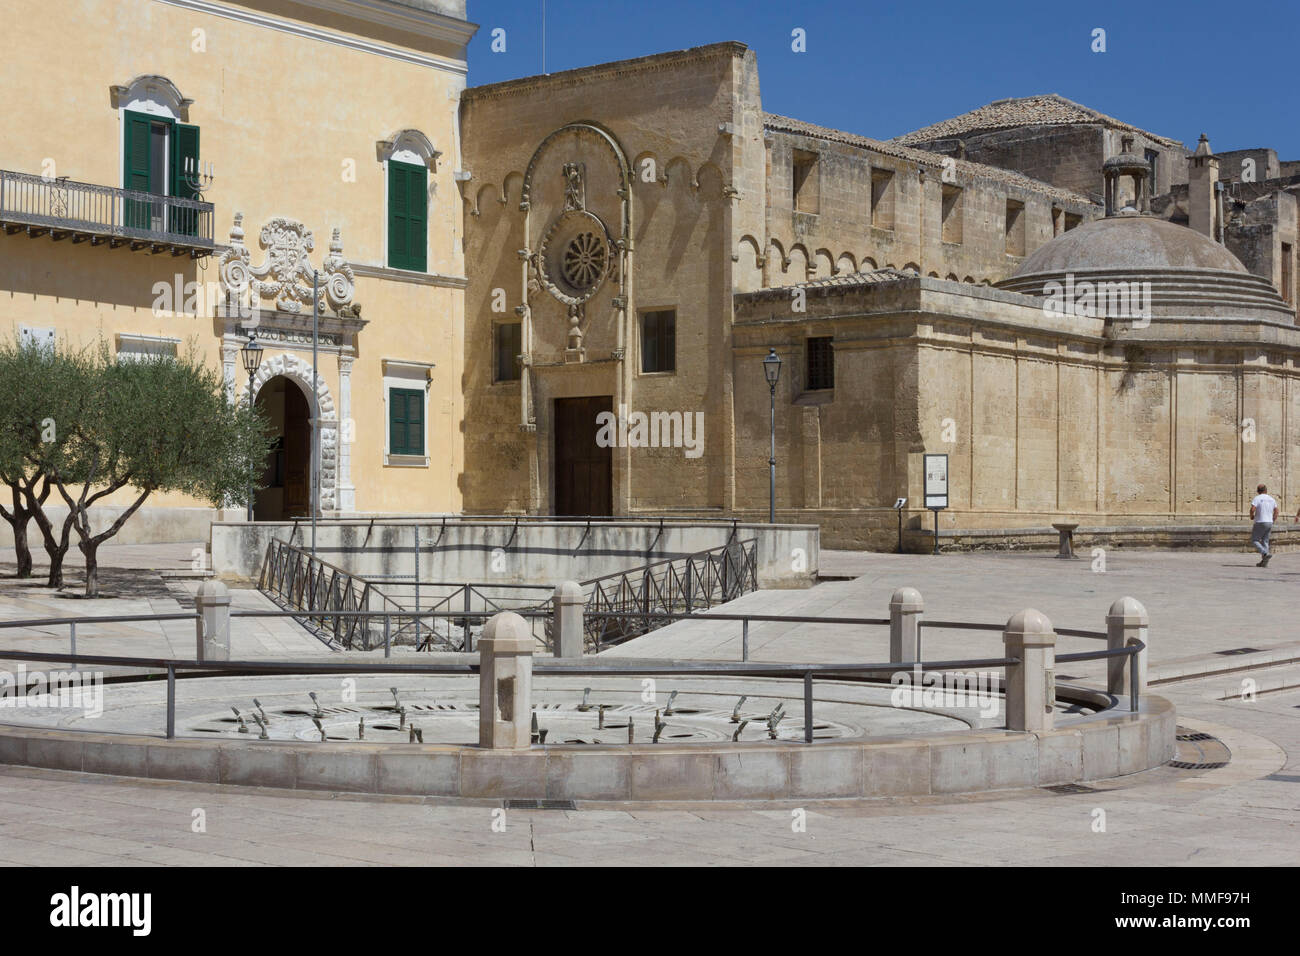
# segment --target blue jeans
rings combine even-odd
[[[1269,544],[1269,539],[1272,526],[1272,522],[1255,522],[1252,529],[1252,544],[1262,557],[1270,555]]]

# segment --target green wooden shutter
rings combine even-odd
[[[199,157],[199,127],[177,123],[173,128],[172,163],[170,186],[171,195],[191,199],[197,198],[197,190],[187,182],[184,175],[188,161],[190,168],[197,176]]]
[[[124,167],[123,184],[125,189],[149,192],[152,184],[150,164],[150,140],[152,121],[147,115],[127,111],[123,113],[124,123]],[[128,200],[123,206],[123,226],[138,229],[148,229],[150,224],[150,203]]]
[[[408,394],[407,422],[408,434],[408,446],[411,450],[410,454],[421,456],[425,454],[424,439],[424,395],[422,391],[414,390]]]
[[[390,454],[404,454],[406,436],[405,419],[405,398],[400,390],[393,389],[389,390],[389,448]]]
[[[177,123],[173,127],[171,157],[170,194],[179,198],[197,199],[198,191],[192,184],[192,177],[197,176],[199,167],[199,127]],[[193,236],[198,234],[197,210],[173,208],[170,218],[170,228],[172,232]],[[187,162],[191,179],[186,179]]]
[[[417,389],[391,389],[389,393],[390,437],[390,453],[396,455],[411,455],[422,456],[424,452],[424,396],[422,391]]]
[[[427,272],[427,167],[408,167],[408,247],[410,254],[411,269],[421,272]]]
[[[403,164],[390,161],[388,181],[388,246],[389,266],[393,268],[408,268],[409,255],[407,248],[408,225],[407,220],[407,178]]]
[[[390,160],[388,180],[389,198],[388,223],[389,267],[427,272],[427,168]]]

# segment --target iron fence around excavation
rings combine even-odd
[[[355,616],[341,616],[340,611],[370,610],[371,587],[368,581],[276,538],[269,543],[258,582],[258,589],[283,609],[309,611],[308,615],[298,618],[299,622],[335,649],[367,645],[365,619]]]
[[[631,639],[668,624],[679,614],[689,615],[733,600],[757,589],[757,539],[733,541],[721,547],[676,559],[669,559],[639,568],[609,574],[581,583],[586,601],[584,638],[589,650],[596,650]],[[545,644],[549,650],[552,646],[548,628]]]
[[[473,651],[483,619],[501,611],[548,612],[527,616],[539,646],[550,651],[554,646],[551,615],[553,585],[420,581],[406,575],[359,575],[325,561],[282,539],[269,542],[257,587],[283,609],[309,612],[298,620],[332,648],[368,650],[381,646],[412,645],[418,650]],[[757,540],[733,541],[703,552],[663,560],[580,582],[587,606],[583,638],[588,649],[596,651],[662,627],[679,615],[709,609],[757,589]],[[379,615],[365,623],[342,612],[373,610]]]

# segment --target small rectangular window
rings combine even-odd
[[[424,391],[419,389],[390,388],[389,393],[389,419],[390,423],[389,444],[390,455],[424,456]]]
[[[1078,226],[1082,223],[1082,216],[1065,212],[1064,219],[1063,231],[1068,231]]]
[[[675,310],[659,310],[643,313],[641,320],[641,344],[642,372],[646,373],[675,371],[675,325],[676,315]]]
[[[807,339],[807,371],[806,386],[807,390],[817,390],[832,389],[834,385],[833,337],[812,337]]]
[[[522,353],[521,323],[501,323],[494,327],[495,382],[518,381],[522,377],[517,357]]]
[[[819,194],[817,176],[817,153],[800,150],[795,150],[793,156],[793,207],[796,211],[814,214],[819,212]]]
[[[949,243],[962,243],[962,188],[945,184],[942,188],[942,241]]]
[[[1150,172],[1148,195],[1156,195],[1160,193],[1157,186],[1158,180],[1158,171],[1159,152],[1148,148],[1145,152],[1145,157],[1149,166]]]
[[[1005,222],[1005,250],[1007,255],[1020,256],[1025,255],[1025,207],[1023,202],[1008,199],[1006,203]]]
[[[894,226],[894,205],[893,172],[885,169],[871,169],[871,226],[884,230],[892,230]]]
[[[1292,245],[1287,243],[1281,243],[1281,275],[1282,297],[1286,303],[1291,304],[1294,300],[1293,276],[1294,254]]]

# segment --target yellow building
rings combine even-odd
[[[254,398],[278,429],[256,515],[267,520],[309,513],[311,417],[318,418],[321,512],[452,512],[460,509],[464,264],[461,247],[459,99],[465,85],[467,44],[477,27],[466,21],[464,0],[49,0],[20,0],[22,10],[6,18],[7,45],[6,87],[12,91],[0,120],[0,335],[80,345],[104,341],[120,358],[193,348],[223,371],[232,397],[248,402],[249,379],[240,356],[251,324],[264,352],[252,381]],[[154,498],[122,531],[120,541],[203,539],[215,511],[206,504],[175,495]],[[320,279],[316,385],[313,389],[313,278]]]

